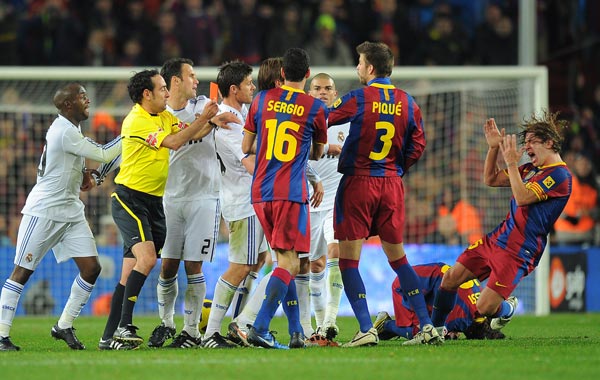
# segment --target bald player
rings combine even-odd
[[[79,197],[80,191],[86,191],[101,183],[103,176],[118,165],[121,146],[121,136],[103,146],[83,136],[79,122],[88,119],[90,102],[85,88],[77,83],[70,83],[56,92],[53,100],[59,114],[47,131],[46,141],[37,171],[37,182],[28,196],[22,212],[23,216],[19,229],[13,271],[3,286],[0,298],[0,351],[16,351],[21,348],[13,344],[9,336],[19,299],[27,282],[47,252],[53,250],[56,260],[60,263],[70,258],[74,259],[79,271],[71,286],[71,292],[59,320],[51,329],[51,336],[58,340],[64,340],[71,349],[80,350],[86,348],[75,335],[73,322],[89,299],[96,280],[101,270],[94,238],[84,215],[84,205]],[[103,163],[97,171],[85,170],[85,158]]]

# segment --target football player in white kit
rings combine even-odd
[[[168,177],[164,197],[164,205],[167,227],[167,233],[164,247],[161,254],[162,262],[157,288],[158,307],[161,324],[154,329],[148,342],[149,347],[161,347],[165,341],[175,335],[174,308],[178,292],[177,273],[182,259],[188,279],[184,303],[184,325],[180,334],[174,338],[169,347],[178,348],[189,348],[198,346],[201,342],[201,335],[198,328],[203,303],[206,293],[206,284],[202,268],[202,264],[213,260],[219,229],[221,214],[219,196],[221,177],[221,165],[215,150],[214,131],[199,140],[193,140],[178,150],[170,152]],[[170,93],[167,109],[182,121],[191,123],[210,100],[202,95],[196,95],[196,89],[199,82],[195,75],[192,61],[184,58],[174,58],[165,62],[161,70],[161,74],[165,80]]]
[[[246,105],[251,103],[256,87],[252,80],[252,66],[240,61],[227,62],[219,68],[217,81],[223,100],[220,106],[220,113],[228,112],[232,113],[242,120],[242,124],[229,124],[231,130],[218,130],[215,134],[216,146],[225,168],[222,178],[221,196],[223,217],[228,224],[229,230],[229,267],[219,278],[216,285],[204,340],[202,344],[204,348],[230,348],[235,346],[221,336],[221,324],[239,287],[246,289],[246,293],[251,289],[253,280],[259,275],[251,270],[254,265],[263,266],[268,247],[264,233],[250,200],[250,192],[255,162],[255,154],[247,155],[242,152],[243,126],[248,111]],[[235,308],[241,309],[242,305],[234,305]],[[237,298],[242,302],[243,298]]]
[[[337,171],[338,157],[349,130],[349,123],[328,127],[328,143],[325,148],[325,155],[320,161],[309,161],[321,178],[325,193],[321,205],[310,209],[311,214],[310,291],[310,299],[314,310],[317,329],[310,339],[310,343],[322,345],[338,345],[331,341],[340,333],[336,324],[337,315],[343,290],[343,285],[339,265],[339,249],[338,242],[334,239],[333,220],[333,214],[335,195],[342,175]],[[332,106],[338,95],[333,78],[325,73],[320,73],[314,76],[310,84],[309,94],[324,101],[328,107]],[[327,275],[325,270],[327,265]]]
[[[102,146],[81,133],[80,121],[88,119],[90,102],[85,88],[77,83],[71,83],[57,91],[53,99],[54,104],[59,111],[58,116],[48,129],[45,145],[38,168],[37,182],[29,194],[22,212],[23,217],[19,227],[13,271],[3,286],[0,298],[0,351],[15,351],[21,349],[10,341],[9,334],[19,300],[26,283],[48,251],[52,249],[58,263],[73,258],[80,272],[72,283],[70,294],[59,320],[51,329],[51,336],[58,340],[64,340],[71,349],[80,350],[85,348],[74,333],[73,322],[88,300],[101,270],[94,238],[84,214],[84,205],[79,196],[81,190],[86,191],[102,181],[104,175],[118,166],[121,149],[121,136]],[[93,171],[95,182],[91,177],[91,171],[85,169],[85,158],[102,163],[98,171]]]

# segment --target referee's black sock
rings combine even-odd
[[[129,276],[125,286],[123,305],[119,326],[123,327],[132,323],[133,310],[136,303],[139,294],[147,277],[147,276],[133,269]]]
[[[102,336],[102,340],[111,339],[118,326],[121,316],[123,300],[125,286],[119,283],[118,283],[113,293],[111,301],[110,310],[107,322]]]

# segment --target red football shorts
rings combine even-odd
[[[506,250],[496,245],[492,240],[486,236],[469,246],[456,260],[459,262],[475,275],[481,281],[488,279],[486,286],[495,291],[506,299],[510,296],[521,280],[530,273],[529,267],[525,261],[519,258],[516,254]]]
[[[344,176],[340,182],[336,196],[334,215],[334,222],[335,238],[339,240],[358,240],[372,236],[379,235],[380,239],[388,243],[398,244],[403,242],[403,236],[405,215],[403,182],[401,177]]]
[[[310,251],[310,217],[308,203],[304,204],[283,200],[277,200],[275,201],[254,203],[253,206],[257,216],[263,228],[267,240],[272,248],[278,250],[292,250],[305,253]]]

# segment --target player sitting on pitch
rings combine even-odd
[[[437,332],[447,339],[458,339],[461,332],[469,339],[504,339],[505,335],[500,331],[492,330],[488,319],[477,312],[476,303],[481,291],[479,282],[475,279],[462,284],[458,291],[457,303],[449,315],[446,321],[447,330]],[[395,320],[391,318],[387,312],[383,311],[378,313],[374,325],[381,340],[389,340],[397,337],[411,339],[419,332],[419,321],[416,315],[405,298],[398,278],[392,283],[392,292]],[[432,308],[434,298],[444,273],[451,267],[442,262],[419,265],[413,267],[419,278],[423,294],[430,313]]]

